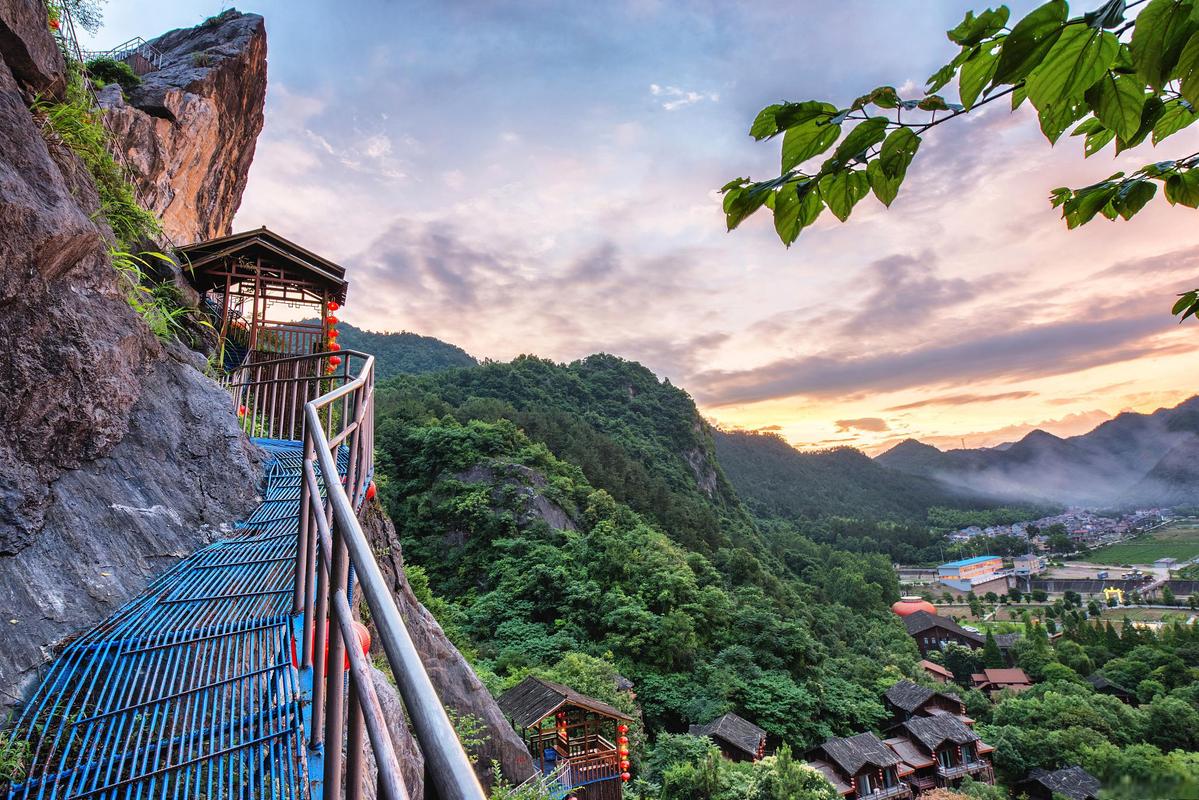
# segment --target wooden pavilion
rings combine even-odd
[[[174,251],[185,273],[214,319],[219,335],[218,345],[226,372],[245,364],[337,349],[334,313],[345,301],[348,286],[344,268],[317,255],[263,227],[258,229],[180,247]],[[284,307],[311,309],[316,322],[282,320],[277,312]]]
[[[725,758],[734,761],[758,761],[765,755],[767,735],[765,730],[734,713],[727,713],[704,725],[691,725],[688,732],[692,735],[709,737],[717,744]]]
[[[565,686],[531,676],[500,696],[498,702],[501,710],[522,737],[542,772],[579,800],[620,800],[624,782],[629,779],[628,730],[629,716],[609,704],[583,695]]]

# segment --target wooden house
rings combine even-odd
[[[939,691],[905,680],[891,686],[884,695],[884,703],[892,713],[893,720],[897,724],[914,717],[947,714],[956,716],[967,725],[972,725],[974,721],[966,716],[966,705],[955,693]]]
[[[1086,679],[1097,693],[1105,694],[1119,699],[1126,704],[1134,706],[1138,705],[1138,698],[1134,692],[1118,684],[1112,682],[1100,673],[1095,672]]]
[[[1072,766],[1052,771],[1037,768],[1031,771],[1027,778],[1017,783],[1016,787],[1022,796],[1027,796],[1031,800],[1054,800],[1060,796],[1072,800],[1098,800],[1101,788],[1101,782],[1078,766]]]
[[[767,733],[763,729],[735,714],[728,713],[704,725],[692,725],[689,730],[692,735],[705,736],[713,740],[727,759],[734,761],[757,761],[765,755]]]
[[[500,696],[498,703],[501,710],[524,740],[538,766],[563,792],[582,800],[621,800],[623,783],[629,778],[628,724],[632,718],[611,705],[579,693],[568,687],[531,676]]]
[[[979,690],[987,693],[993,697],[1003,691],[1018,693],[1026,690],[1032,687],[1033,682],[1023,670],[1018,668],[987,668],[981,673],[972,674],[972,685]]]
[[[918,664],[932,680],[943,684],[952,682],[954,678],[953,672],[941,665],[923,658]]]
[[[911,798],[912,791],[905,779],[913,772],[895,752],[874,734],[868,732],[849,737],[830,739],[808,753],[807,765],[823,774],[841,796],[858,800],[885,800],[889,798]]]
[[[922,657],[927,657],[929,653],[942,650],[951,642],[959,644],[975,649],[982,648],[985,642],[984,637],[964,629],[952,619],[920,610],[902,618],[909,635],[915,640]]]
[[[937,787],[954,786],[967,776],[979,781],[990,783],[994,782],[991,754],[995,749],[981,741],[980,737],[956,715],[943,713],[929,716],[914,716],[897,726],[894,731],[895,735],[885,740],[885,744],[900,758],[908,773],[906,779],[915,794]]]

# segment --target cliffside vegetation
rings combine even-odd
[[[399,374],[418,374],[455,368],[475,366],[478,362],[460,347],[437,339],[410,332],[377,332],[365,330],[341,321],[338,327],[339,335],[338,342],[342,348],[368,353],[376,357],[376,375],[378,380],[383,380]]]

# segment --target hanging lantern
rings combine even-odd
[[[620,761],[620,767],[622,771],[627,771],[630,767],[630,761],[626,759]]]
[[[238,417],[244,418],[247,413],[247,409],[245,405],[240,405],[238,411]]]
[[[329,328],[328,335],[330,339],[336,339],[339,335],[339,331],[335,328]]]
[[[334,355],[334,356],[329,357],[329,362],[330,366],[335,367],[337,366],[342,362],[339,356]]]
[[[336,325],[339,321],[337,317],[332,315],[330,315],[325,318],[325,322],[330,326]]]
[[[375,482],[371,481],[368,486],[366,491],[365,496],[368,501],[373,500],[376,495],[377,491]]]
[[[628,745],[628,737],[623,735],[617,738],[618,743],[622,745]]]
[[[622,772],[621,777],[622,782],[628,783],[631,779],[631,773],[627,772]]]
[[[330,311],[337,311],[340,307],[339,303],[335,301],[331,301],[327,303],[327,309]]]
[[[618,733],[623,734],[627,734],[628,730],[629,730],[628,726],[622,723],[617,726]]]
[[[327,375],[332,375],[335,371],[335,367],[331,364],[327,366],[325,371]]]
[[[331,351],[337,351],[341,349],[339,344],[331,340],[328,345],[328,349]]]

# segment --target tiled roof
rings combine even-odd
[[[935,760],[929,755],[920,750],[908,737],[899,736],[886,739],[885,743],[912,769],[922,769],[935,764]]]
[[[909,634],[914,636],[929,629],[937,627],[942,628],[979,643],[983,643],[983,638],[977,634],[966,630],[959,625],[952,619],[929,613],[925,611],[917,611],[903,618]]]
[[[630,717],[614,707],[601,701],[583,695],[565,686],[531,676],[504,693],[497,701],[505,716],[520,728],[526,728],[558,710],[563,705],[574,705],[607,717],[629,721]]]
[[[692,735],[718,738],[742,751],[751,757],[757,756],[762,741],[766,736],[766,731],[734,713],[728,713],[704,725],[692,725],[689,731]]]
[[[873,733],[866,732],[849,737],[829,739],[819,747],[847,776],[855,775],[867,764],[879,767],[887,767],[899,763],[900,758]]]
[[[885,694],[886,700],[897,708],[907,712],[912,712],[934,697],[939,696],[946,698],[957,704],[962,702],[957,695],[947,692],[940,692],[917,684],[908,680],[903,680],[890,687]]]
[[[1056,795],[1060,794],[1072,800],[1093,800],[1098,797],[1101,786],[1100,781],[1078,766],[1072,766],[1053,771],[1034,769],[1021,784],[1038,783]]]
[[[901,727],[931,751],[935,750],[947,741],[957,744],[963,744],[978,741],[979,737],[955,716],[942,715],[931,717],[915,717],[903,723]]]

